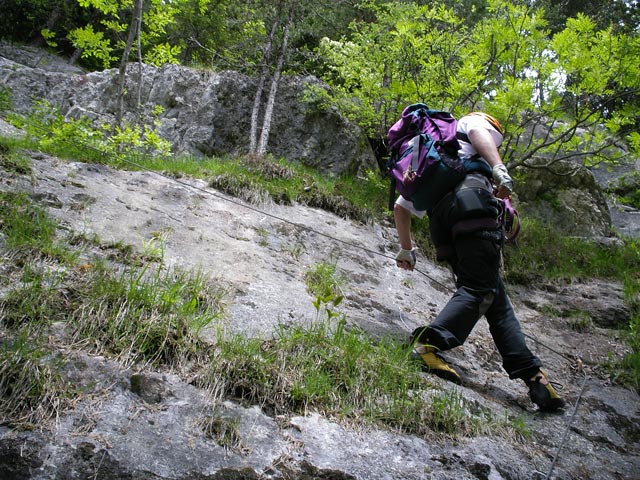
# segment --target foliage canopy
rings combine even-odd
[[[586,163],[618,160],[610,147],[624,138],[636,153],[640,148],[638,37],[640,18],[636,1],[553,2],[546,0],[531,2],[521,0],[435,1],[338,0],[334,2],[304,0],[250,1],[219,0],[144,0],[140,44],[131,50],[129,60],[140,58],[155,65],[171,62],[241,71],[258,77],[266,67],[275,69],[269,53],[278,51],[289,35],[284,73],[317,75],[328,83],[331,91],[314,92],[321,104],[337,106],[364,128],[371,138],[381,138],[406,104],[422,100],[433,108],[452,110],[456,115],[483,108],[503,121],[507,131],[503,156],[512,165],[532,165],[537,158],[557,159],[577,156]],[[129,23],[133,22],[134,0],[8,0],[0,29],[8,39],[46,43],[60,51],[78,54],[88,68],[111,68],[121,59]],[[287,11],[293,11],[293,26],[283,33]]]

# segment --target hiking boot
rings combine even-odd
[[[546,376],[545,372],[541,371],[534,378],[526,381],[528,387],[531,400],[534,403],[539,407],[540,411],[547,412],[553,412],[564,407],[565,406],[565,402],[556,392]],[[542,383],[542,381],[546,381],[546,383]]]
[[[457,384],[461,384],[461,376],[436,353],[438,350],[435,346],[416,344],[414,351],[419,355],[423,362],[423,369],[428,372],[434,374],[439,377]]]

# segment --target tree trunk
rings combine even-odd
[[[119,70],[119,82],[117,96],[117,110],[116,125],[121,126],[122,118],[123,118],[124,94],[126,73],[126,68],[133,43],[135,38],[142,13],[142,0],[136,0],[126,43],[124,51],[121,60]]]
[[[76,48],[73,53],[70,57],[68,61],[69,65],[75,65],[76,63],[80,58],[83,50],[80,48]]]
[[[139,12],[137,22],[137,37],[138,59],[139,79],[137,101],[137,107],[140,107],[141,103],[141,93],[143,81],[143,69],[141,37],[142,21],[142,8],[143,0],[136,0],[139,4],[137,8]]]
[[[290,30],[292,27],[296,4],[296,0],[291,0],[287,23],[285,26],[284,35],[282,46],[275,71],[272,79],[271,86],[264,115],[263,124],[260,140],[257,150],[258,155],[264,155],[268,141],[276,95],[281,74],[285,59],[288,53],[288,42]]]
[[[250,143],[249,152],[252,154],[256,153],[257,139],[257,128],[262,95],[266,81],[271,57],[273,41],[279,22],[279,12],[276,12],[275,18],[272,27],[270,34],[263,48],[263,63],[260,78],[255,95],[251,117],[250,136]]]

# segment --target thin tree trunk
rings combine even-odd
[[[136,4],[139,3],[138,8],[139,16],[138,14],[137,37],[138,59],[139,79],[137,101],[137,107],[139,108],[141,104],[141,93],[143,82],[143,68],[141,39],[142,17],[142,10],[143,0],[137,0]]]
[[[272,27],[270,34],[263,48],[263,63],[260,78],[255,95],[251,117],[250,136],[250,143],[249,152],[252,154],[256,153],[258,121],[262,95],[266,81],[272,50],[273,41],[279,22],[279,12],[276,12],[275,18]]]
[[[75,65],[76,63],[80,58],[83,50],[80,48],[76,48],[73,53],[70,57],[68,61],[69,65]]]
[[[119,70],[119,82],[117,96],[117,110],[116,125],[121,126],[123,116],[124,94],[126,75],[126,68],[133,43],[135,38],[142,12],[142,0],[137,0],[134,5],[134,10],[123,55],[121,59]]]
[[[288,42],[290,30],[293,23],[294,13],[296,4],[296,0],[291,0],[290,8],[287,21],[284,32],[284,36],[281,50],[275,71],[272,79],[271,86],[264,115],[263,124],[260,140],[257,151],[258,155],[264,155],[268,141],[276,95],[281,74],[285,59],[288,53]]]

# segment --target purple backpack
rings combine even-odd
[[[387,132],[388,150],[391,155],[387,165],[389,173],[392,179],[391,197],[396,189],[404,198],[410,200],[413,195],[424,183],[427,178],[443,157],[456,158],[460,146],[456,137],[457,129],[457,120],[448,112],[432,110],[422,103],[417,103],[407,106],[403,111],[401,117]]]

